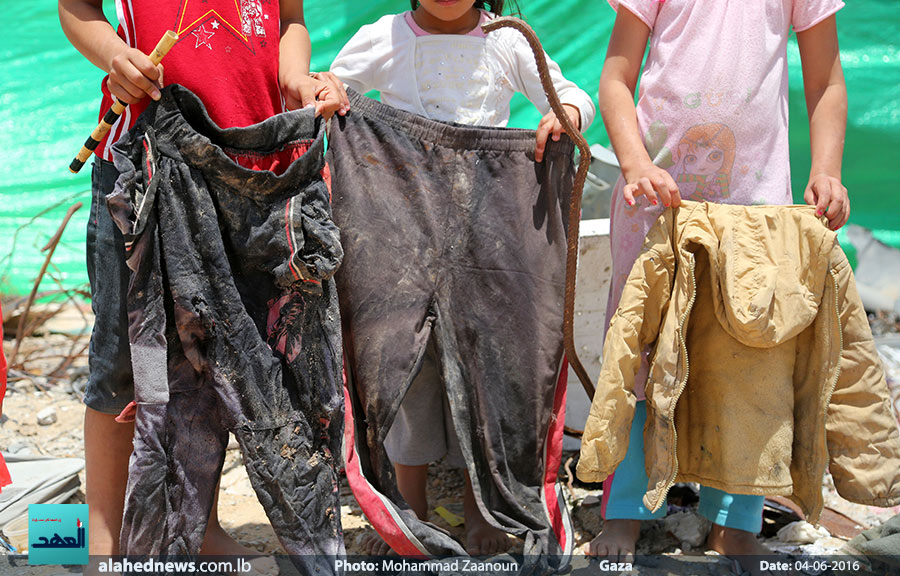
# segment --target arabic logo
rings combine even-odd
[[[77,538],[69,536],[61,537],[58,533],[54,533],[53,537],[48,541],[48,537],[38,537],[39,543],[32,544],[32,548],[85,548],[85,542],[84,528],[80,519],[76,519],[77,523]]]
[[[87,504],[31,504],[28,508],[29,521],[28,526],[28,564],[33,565],[66,565],[87,564],[89,560],[89,542],[90,524]]]

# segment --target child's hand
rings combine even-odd
[[[821,173],[811,177],[804,193],[804,199],[807,204],[816,206],[816,216],[825,215],[829,223],[828,225],[831,230],[836,230],[843,226],[848,221],[850,212],[850,203],[847,190],[841,183],[841,179]]]
[[[349,109],[349,99],[342,83],[336,76],[329,72],[319,72],[308,75],[302,74],[281,80],[281,90],[289,110],[307,107],[315,107],[315,113],[327,119],[335,113],[343,116]]]
[[[148,96],[157,101],[162,96],[159,90],[163,85],[163,74],[164,70],[162,64],[154,66],[148,56],[144,54],[138,49],[127,47],[112,58],[109,67],[109,77],[107,81],[107,85],[112,95],[128,104],[137,102]]]
[[[552,141],[558,141],[564,131],[563,127],[553,111],[549,111],[541,120],[538,126],[537,131],[535,153],[535,162],[541,162],[548,137],[552,135]],[[564,104],[569,119],[576,129],[580,130],[581,114],[577,107],[568,104]]]
[[[634,206],[636,196],[645,195],[652,205],[657,205],[660,199],[665,207],[676,207],[680,205],[681,199],[680,192],[677,185],[669,172],[649,162],[633,171],[622,171],[626,184],[623,190],[623,196],[628,206]]]

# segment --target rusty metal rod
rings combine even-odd
[[[551,107],[567,134],[578,148],[580,157],[578,169],[575,177],[570,201],[566,267],[564,313],[564,345],[567,359],[583,386],[589,398],[593,398],[595,387],[579,359],[575,347],[573,330],[574,318],[576,271],[578,255],[579,229],[583,188],[591,160],[591,152],[588,144],[581,133],[572,125],[552,84],[544,50],[534,31],[523,20],[513,17],[499,17],[481,26],[486,34],[503,27],[514,28],[524,35],[530,46],[534,55],[542,85]]]

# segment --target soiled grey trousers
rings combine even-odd
[[[401,554],[464,554],[463,546],[438,527],[418,519],[399,494],[383,443],[408,389],[419,370],[429,337],[433,337],[452,418],[479,507],[492,524],[524,539],[526,556],[555,555],[553,562],[564,563],[573,542],[568,512],[555,481],[561,449],[565,378],[559,378],[563,354],[563,313],[567,218],[574,173],[572,141],[549,142],[543,163],[534,162],[535,132],[526,130],[461,126],[439,122],[392,108],[352,92],[350,113],[332,120],[328,156],[333,173],[334,217],[341,229],[345,260],[336,276],[341,308],[354,442],[346,447],[347,474],[355,494],[368,518],[391,546]]]
[[[116,167],[121,173],[107,204],[125,239],[127,263],[132,272],[127,298],[136,401],[135,448],[131,460],[121,544],[122,554],[193,555],[200,550],[230,430],[240,443],[250,480],[281,542],[303,573],[309,572],[316,555],[344,554],[338,495],[338,475],[343,419],[340,325],[333,275],[343,258],[337,228],[331,220],[330,194],[321,174],[324,166],[324,127],[309,111],[285,113],[248,128],[219,129],[209,118],[200,101],[184,87],[168,86],[113,150]],[[318,562],[327,573],[334,563]]]

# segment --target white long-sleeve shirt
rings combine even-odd
[[[411,26],[412,20],[405,14],[384,16],[374,23],[362,27],[345,45],[332,63],[331,71],[354,90],[364,93],[373,90],[380,91],[382,103],[437,120],[473,125],[501,127],[507,125],[510,115],[510,100],[515,92],[522,92],[544,115],[551,110],[540,82],[533,54],[525,38],[517,31],[507,28],[485,35],[426,34],[418,36]],[[596,112],[590,97],[572,82],[564,78],[558,65],[547,56],[551,79],[562,103],[575,106],[581,114],[581,131],[587,130]],[[483,13],[482,21],[492,16]]]

